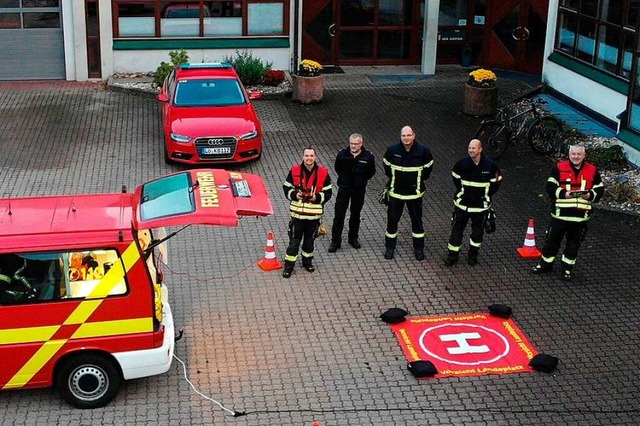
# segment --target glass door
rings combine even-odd
[[[335,32],[334,2],[340,0],[315,0],[313,1],[304,1],[303,6],[302,29],[302,59],[311,59],[321,63],[323,65],[338,65],[334,52]]]
[[[91,78],[101,78],[101,61],[100,38],[98,12],[98,4],[97,0],[85,0],[86,22],[86,38],[87,48],[88,76]]]
[[[424,6],[424,0],[316,0],[303,2],[303,31],[302,47],[303,57],[316,60],[324,64],[340,65],[417,64],[420,60],[422,37],[422,16],[420,11]]]
[[[340,62],[344,64],[386,64],[417,63],[419,59],[420,30],[421,26],[419,8],[421,2],[416,0],[340,0],[339,16],[336,27],[337,49]]]
[[[486,54],[483,62],[491,66],[539,74],[542,68],[545,39],[546,19],[549,0],[494,0],[490,3],[488,17],[488,29],[484,50]]]

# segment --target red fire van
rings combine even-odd
[[[192,225],[237,226],[239,216],[265,216],[273,213],[267,190],[260,176],[223,170],[196,169],[176,173],[142,184],[135,192],[0,199],[0,360],[0,388],[4,390],[55,386],[68,402],[78,408],[102,407],[114,398],[122,380],[145,377],[164,373],[170,368],[174,349],[174,324],[162,273],[162,264],[166,262],[166,240],[177,233],[166,235],[164,227]]]

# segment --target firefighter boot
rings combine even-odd
[[[341,249],[341,242],[339,241],[332,240],[328,249],[329,254],[330,253],[335,253],[340,247]]]
[[[395,249],[392,247],[386,247],[385,253],[384,254],[384,258],[388,260],[390,260],[394,258],[394,253]]]
[[[303,266],[307,271],[311,273],[315,271],[315,268],[312,263],[312,258],[304,258],[303,256],[302,262]]]
[[[394,254],[397,242],[395,238],[390,238],[386,236],[385,237],[385,250],[384,257],[385,259],[390,260],[394,258]]]
[[[572,265],[569,264],[563,261],[562,264],[562,272],[560,277],[562,281],[568,282],[572,281]]]
[[[477,256],[478,258],[479,248],[477,247],[473,247],[473,246],[469,248],[469,250],[467,258],[468,263],[470,266],[474,266],[478,264]]]
[[[553,265],[554,264],[542,261],[537,265],[535,266],[531,269],[531,273],[536,275],[551,272],[553,269]]]
[[[450,267],[454,265],[458,262],[459,254],[456,252],[449,250],[447,256],[444,261],[445,266]]]
[[[283,278],[290,278],[291,275],[293,271],[295,263],[293,262],[285,261],[284,264],[284,269],[282,274]]]

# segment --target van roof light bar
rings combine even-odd
[[[190,63],[181,63],[180,66],[181,69],[193,69],[214,68],[231,68],[232,64],[228,62],[223,62],[201,63]]]

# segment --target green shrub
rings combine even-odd
[[[622,147],[618,145],[613,145],[606,147],[592,147],[588,149],[587,160],[601,169],[614,171],[628,168],[628,161]]]
[[[236,55],[233,57],[225,57],[223,60],[232,64],[238,75],[242,83],[246,86],[251,86],[261,84],[267,71],[271,69],[272,63],[268,61],[265,65],[261,59],[253,57],[251,53],[247,51],[236,51]]]
[[[189,62],[189,57],[187,51],[183,50],[173,51],[169,52],[171,63],[161,62],[160,66],[156,70],[153,81],[156,86],[161,87],[166,77],[170,74],[173,69],[183,63]]]

